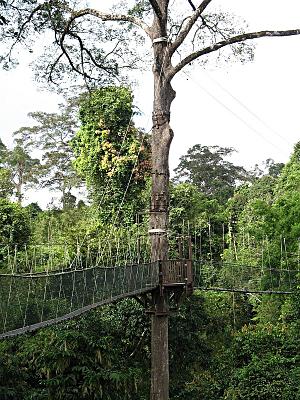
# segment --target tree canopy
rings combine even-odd
[[[188,150],[187,154],[180,157],[180,161],[175,171],[175,181],[184,181],[189,182],[196,186],[201,192],[207,196],[216,198],[224,202],[232,195],[237,184],[249,179],[249,175],[243,167],[235,165],[226,159],[236,150],[229,148],[217,146],[204,146],[197,144]]]
[[[47,78],[49,82],[73,86],[76,76],[91,84],[98,81],[103,83],[126,76],[129,70],[142,67],[146,58],[151,59],[149,55],[151,41],[161,38],[168,43],[168,54],[166,58],[172,57],[174,66],[165,66],[170,79],[178,72],[195,60],[206,61],[206,57],[212,53],[219,53],[226,59],[237,59],[244,61],[253,57],[253,48],[247,41],[263,37],[270,37],[296,35],[300,33],[300,29],[248,32],[246,24],[241,18],[237,18],[227,12],[221,12],[214,8],[214,0],[202,0],[197,4],[187,0],[179,6],[164,0],[130,1],[117,3],[110,11],[88,7],[82,0],[76,3],[69,1],[36,1],[9,0],[0,2],[2,52],[1,61],[6,68],[17,61],[17,50],[21,45],[31,51],[35,43],[47,32],[52,32],[52,37],[47,36],[47,44],[37,66],[38,73]],[[179,50],[181,56],[179,60],[176,55]],[[149,51],[144,52],[146,43]],[[161,32],[157,31],[158,24]]]
[[[65,104],[60,104],[58,113],[50,113],[38,111],[29,113],[28,116],[35,121],[35,125],[27,127],[23,127],[14,133],[16,139],[25,143],[30,150],[39,151],[41,154],[41,163],[39,167],[40,174],[39,187],[44,188],[48,188],[49,190],[59,192],[61,201],[65,206],[66,199],[72,195],[70,191],[76,189],[82,185],[82,181],[73,166],[74,156],[71,146],[71,142],[79,126],[78,111],[78,101],[75,97],[67,100]]]
[[[0,164],[1,168],[0,172],[1,176],[2,193],[2,197],[10,197],[13,193],[21,204],[24,196],[24,189],[29,188],[33,185],[38,184],[41,173],[40,165],[41,167],[40,159],[32,157],[28,148],[28,144],[21,139],[15,139],[15,145],[12,150],[7,149],[3,144],[1,150],[1,156]]]
[[[279,175],[270,173],[256,177],[246,184],[235,188],[234,194],[227,203],[219,199],[205,195],[190,182],[172,183],[170,218],[172,223],[169,232],[174,249],[176,239],[189,233],[193,243],[193,257],[199,257],[195,249],[201,245],[202,268],[211,279],[228,279],[233,275],[239,277],[239,263],[246,263],[250,280],[260,288],[262,276],[253,274],[252,266],[260,266],[263,260],[271,265],[273,285],[294,285],[294,295],[248,294],[197,291],[182,303],[178,311],[170,317],[170,399],[175,400],[188,400],[203,397],[207,400],[239,400],[250,399],[293,400],[299,397],[299,311],[300,299],[296,275],[299,264],[299,206],[298,191],[299,150],[296,144],[294,153]],[[93,400],[100,398],[113,400],[126,399],[147,399],[149,390],[150,324],[142,306],[131,298],[90,312],[83,317],[41,330],[36,333],[0,341],[0,397],[6,399],[82,399]],[[37,251],[44,244],[45,253],[40,257],[45,267],[49,259],[60,265],[65,259],[64,249],[78,251],[78,238],[88,237],[88,251],[93,254],[97,252],[99,244],[113,229],[111,223],[100,221],[93,206],[83,205],[67,209],[40,210],[35,203],[28,207],[1,199],[0,204],[1,230],[0,272],[6,272],[10,264],[16,263],[19,272],[27,271],[31,246]],[[131,222],[121,232],[119,239],[137,230],[143,236],[148,226],[137,226]],[[237,263],[221,267],[214,262],[221,259],[228,260],[231,252]],[[118,241],[118,253],[126,249],[126,244]],[[115,250],[111,241],[106,258]],[[184,219],[189,221],[183,230],[181,225]],[[291,276],[283,273],[288,265]],[[83,250],[81,254],[83,265],[86,254]],[[22,252],[16,253],[15,243]],[[27,306],[30,311],[31,297]]]
[[[139,133],[128,118],[132,111],[132,95],[123,88],[111,90],[109,83],[126,78],[127,71],[152,63],[154,83],[153,126],[151,140],[152,195],[151,200],[150,231],[166,233],[151,236],[152,258],[163,260],[168,257],[167,232],[168,228],[169,182],[168,154],[173,135],[170,123],[170,109],[176,94],[171,84],[176,74],[195,61],[205,63],[212,54],[224,59],[236,59],[243,62],[253,58],[253,50],[248,41],[252,39],[299,35],[300,29],[249,32],[245,24],[225,12],[218,11],[213,0],[185,1],[180,6],[167,0],[129,1],[107,11],[88,7],[85,1],[53,0],[0,0],[1,63],[5,69],[17,62],[18,50],[22,46],[32,52],[35,45],[43,42],[43,53],[36,64],[37,75],[47,79],[47,84],[61,84],[60,88],[73,88],[84,83],[92,89],[102,87],[92,93],[89,100],[83,101],[81,113],[82,125],[74,142],[77,165],[92,185],[103,185],[109,176],[114,180],[113,205],[122,204],[124,193],[131,193],[134,208],[141,189],[145,186],[144,177],[140,178],[134,160],[139,160]],[[193,398],[244,400],[249,398],[293,400],[299,397],[299,294],[296,277],[293,283],[296,292],[289,299],[230,293],[196,293],[175,318],[171,327],[172,345],[170,353],[171,369],[176,380],[170,383],[172,399],[185,400]],[[62,328],[48,329],[36,335],[0,344],[1,365],[0,394],[10,398],[48,398],[93,399],[105,396],[110,399],[146,397],[148,371],[147,358],[151,345],[143,317],[136,309],[131,319],[131,308],[120,311],[113,306],[69,323]],[[175,219],[185,215],[184,207],[190,193],[194,207],[185,214],[197,221],[210,213],[226,219],[231,229],[214,231],[214,238],[223,240],[223,247],[215,246],[221,259],[242,259],[248,265],[259,265],[263,256],[257,250],[256,242],[266,245],[271,268],[281,267],[288,263],[299,272],[299,256],[295,258],[295,248],[299,243],[299,193],[296,157],[279,175],[257,178],[252,184],[238,189],[227,207],[225,200],[233,190],[233,182],[227,179],[217,179],[214,188],[207,186],[207,195],[216,195],[221,186],[227,190],[219,198],[208,199],[206,207],[200,207],[197,202],[203,200],[195,185],[182,184],[174,190],[172,199]],[[17,238],[27,238],[30,232],[17,230],[22,224],[22,207],[1,199],[3,227],[8,217],[21,220],[15,225]],[[68,237],[72,237],[81,210],[52,212],[58,238],[62,220],[67,221]],[[211,273],[227,277],[233,271],[213,268],[212,252],[214,244],[208,236],[205,252],[212,261],[204,266]],[[168,384],[167,369],[157,370],[152,383],[152,398],[157,397],[161,375]],[[38,215],[39,227],[49,234],[49,214]],[[125,138],[127,120],[128,138],[124,141],[127,152],[118,156],[121,149],[120,139]],[[167,323],[162,326],[157,339],[162,341],[167,330]],[[123,112],[110,115],[108,109],[100,106],[106,101],[113,110]],[[11,227],[2,234],[8,243],[12,232]],[[121,102],[112,100],[114,90],[119,91]],[[131,181],[131,173],[135,180],[132,188],[123,185]],[[226,173],[233,167],[221,161]],[[166,321],[163,311],[155,322]],[[275,236],[283,232],[286,237],[277,241]],[[119,162],[120,156],[124,158],[125,170]],[[274,275],[275,285],[283,278]],[[165,345],[161,347],[166,357],[168,350]],[[145,147],[143,162],[149,153]],[[199,179],[199,187],[204,186],[204,180]],[[259,276],[251,276],[255,283]],[[165,389],[163,398],[169,398]],[[292,241],[288,246],[284,238]],[[57,260],[62,257],[57,250]],[[102,85],[108,86],[106,93]],[[197,231],[194,240],[200,236]]]

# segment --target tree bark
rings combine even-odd
[[[168,324],[169,320],[167,307],[164,296],[160,296],[159,292],[156,292],[156,309],[163,313],[161,315],[153,314],[151,327],[152,331],[151,342],[151,387],[150,400],[169,400],[169,357],[168,334]]]
[[[167,34],[167,14],[168,0],[160,0],[159,4],[160,12],[156,14],[152,28],[152,33],[154,60],[153,68],[154,84],[153,123],[151,148],[152,152],[152,183],[150,216],[151,261],[164,260],[168,258],[168,240],[167,236],[169,199],[169,153],[173,132],[170,126],[170,112],[171,104],[175,97],[175,93],[170,82],[169,73],[172,68],[168,49]],[[155,305],[155,311],[152,316],[151,357],[151,385],[150,400],[169,400],[169,365],[168,342],[168,307],[166,295],[158,290],[153,295],[153,301]]]
[[[175,97],[175,92],[171,85],[169,77],[173,69],[169,53],[167,38],[167,0],[160,0],[161,17],[156,16],[153,23],[152,29],[153,51],[154,60],[153,67],[154,89],[153,116],[152,117],[153,123],[151,148],[152,154],[152,185],[150,215],[150,230],[156,229],[161,231],[151,235],[152,253],[152,261],[167,259],[168,248],[166,232],[168,225],[169,187],[169,152],[171,143],[173,136],[173,132],[170,126],[170,110],[172,102]]]
[[[16,186],[16,192],[17,202],[20,204],[22,204],[23,194],[22,192],[23,184],[24,165],[22,163],[18,163],[17,179]]]

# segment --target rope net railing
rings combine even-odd
[[[133,264],[125,266],[77,268],[56,272],[34,272],[22,274],[0,274],[0,338],[17,335],[78,316],[91,309],[123,298],[152,291],[159,285],[159,262],[142,264]],[[195,289],[215,291],[224,291],[250,293],[288,294],[293,292],[299,281],[299,269],[286,269],[264,268],[260,266],[246,265],[230,262],[218,262],[210,264],[202,260],[193,260],[193,280]]]
[[[77,316],[95,307],[127,297],[151,291],[159,285],[159,263],[150,263],[150,245],[148,235],[137,226],[130,229],[115,229],[108,238],[105,232],[99,237],[94,237],[84,246],[78,243],[66,244],[49,243],[38,245],[29,245],[21,247],[4,245],[0,249],[0,338],[12,336],[33,330]],[[244,245],[225,247],[226,243],[213,241],[212,229],[197,232],[193,235],[169,236],[170,248],[170,258],[176,261],[193,259],[193,288],[205,291],[225,291],[246,293],[287,294],[293,293],[300,280],[300,252],[287,252],[285,244],[272,248],[265,243],[261,246],[255,245],[249,241]],[[184,284],[179,278],[176,267],[172,276],[172,281]]]
[[[159,273],[158,268],[158,263],[148,263],[105,268],[101,267],[93,267],[82,269],[76,269],[60,272],[52,272],[21,274],[0,274],[0,338],[12,336],[27,332],[72,318],[100,305],[110,303],[119,299],[153,290],[158,284]]]
[[[130,227],[123,227],[118,229],[113,227],[108,231],[102,232],[99,236],[88,238],[88,242],[80,242],[79,238],[77,242],[69,243],[57,243],[50,240],[46,243],[20,245],[0,244],[0,273],[33,273],[48,271],[61,271],[86,268],[92,265],[106,267],[144,263],[148,263],[150,259],[150,245],[149,236],[140,232],[139,228],[135,225]]]
[[[300,279],[300,272],[297,265],[289,265],[282,268],[275,268],[265,265],[245,265],[238,262],[228,261],[209,262],[201,260],[193,260],[194,286],[195,289],[214,291],[225,291],[246,293],[277,294],[292,294],[299,283]]]
[[[238,237],[232,233],[229,227],[222,223],[214,224],[207,223],[200,226],[193,226],[183,221],[182,226],[177,227],[177,235],[170,240],[172,252],[180,255],[180,258],[193,258],[194,288],[203,290],[239,292],[244,293],[289,294],[293,292],[300,283],[300,240],[288,240],[283,236],[269,238],[265,237],[256,238],[243,232]]]

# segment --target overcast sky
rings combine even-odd
[[[196,67],[188,72],[188,76],[182,73],[173,81],[177,96],[172,107],[172,125],[175,135],[171,148],[170,165],[172,170],[178,163],[178,158],[195,144],[229,146],[233,147],[238,151],[231,160],[248,168],[270,157],[279,162],[286,162],[294,145],[300,138],[300,120],[299,105],[300,81],[299,75],[300,67],[300,37],[268,38],[256,40],[255,61],[244,65],[238,64],[228,64],[219,68],[209,65],[206,70]],[[0,137],[7,144],[11,143],[12,133],[20,127],[30,123],[26,113],[38,110],[55,111],[60,100],[59,96],[39,91],[32,79],[32,73],[27,64],[29,59],[22,55],[22,61],[17,69],[9,72],[0,71],[0,87],[1,91],[0,106]],[[226,0],[212,2],[246,19],[251,30],[272,29],[291,29],[300,27],[300,0]],[[143,118],[138,121],[146,129],[151,128],[152,96],[152,83],[151,74],[141,74],[140,85],[135,88],[135,98],[137,104],[143,112]],[[94,0],[94,5],[101,2]]]

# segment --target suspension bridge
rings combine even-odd
[[[184,258],[182,243],[176,259],[172,260],[149,262],[149,252],[139,239],[134,241],[136,247],[122,252],[120,240],[114,249],[110,240],[110,247],[105,254],[100,248],[96,253],[88,249],[84,251],[76,251],[76,255],[71,256],[66,250],[64,260],[59,267],[54,256],[58,252],[48,247],[47,258],[45,254],[45,247],[38,253],[37,248],[23,250],[21,259],[18,252],[9,253],[6,259],[10,272],[0,273],[0,338],[15,336],[76,317],[97,307],[131,297],[147,299],[147,295],[156,290],[165,291],[188,295],[194,290],[265,294],[291,294],[296,286],[299,275],[299,260],[293,265],[287,264],[275,269],[270,263],[245,263],[235,260],[220,260],[216,261],[198,258],[194,243],[185,253],[189,256]]]

